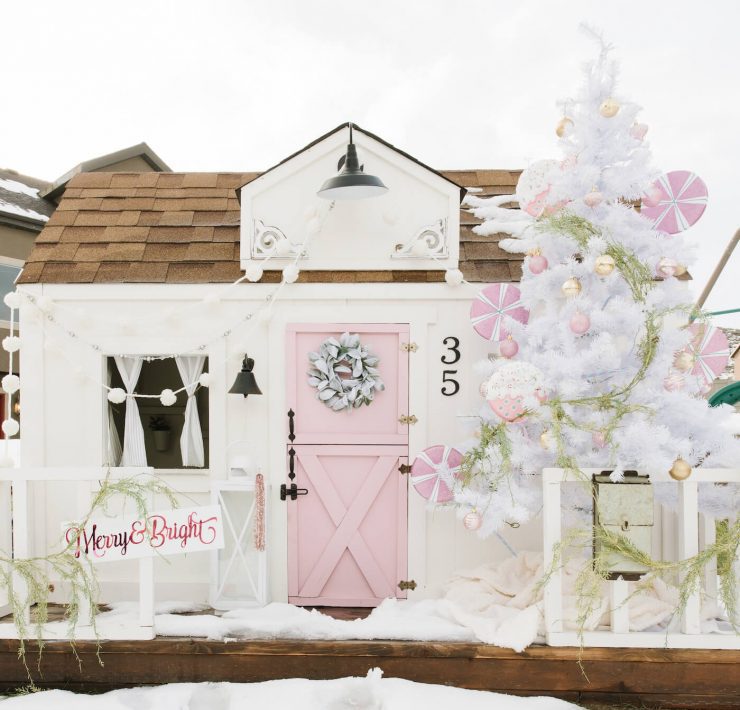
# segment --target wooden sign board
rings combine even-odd
[[[224,547],[223,516],[219,505],[172,509],[151,513],[145,518],[105,518],[90,520],[82,527],[77,523],[65,523],[63,527],[64,539],[71,544],[76,558],[86,556],[95,563],[220,549]]]

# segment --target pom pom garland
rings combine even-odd
[[[177,397],[172,389],[166,388],[160,393],[159,399],[163,406],[173,406],[177,402]]]
[[[251,263],[247,268],[245,274],[247,278],[251,282],[256,282],[260,281],[263,275],[263,269],[261,265],[255,263]]]
[[[21,343],[20,337],[16,336],[6,336],[2,342],[3,349],[8,352],[11,353],[17,352],[20,349]]]
[[[290,264],[283,269],[283,279],[286,283],[291,284],[296,282],[299,276],[300,272],[298,268],[295,264]]]
[[[2,430],[6,437],[12,437],[18,434],[20,428],[17,420],[12,418],[2,421]]]
[[[459,286],[463,281],[463,273],[458,269],[448,269],[445,273],[445,280],[448,285],[453,286]]]
[[[107,397],[108,401],[115,404],[119,404],[124,403],[127,397],[127,393],[121,388],[114,388],[109,390]]]
[[[6,374],[2,379],[2,387],[5,392],[9,394],[13,394],[20,389],[20,381],[18,376],[14,374]]]
[[[201,387],[209,387],[212,381],[212,377],[211,373],[205,372],[200,375],[198,381]]]
[[[21,304],[21,295],[16,291],[6,293],[3,299],[6,306],[11,309],[18,309]]]

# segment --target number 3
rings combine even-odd
[[[446,359],[447,353],[441,357],[441,362],[448,365],[457,363],[461,359],[461,354],[459,349],[460,343],[459,339],[453,336],[444,337],[443,344],[445,345],[452,355],[452,359]],[[447,345],[448,341],[452,341],[454,345]]]

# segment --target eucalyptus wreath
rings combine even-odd
[[[317,389],[317,398],[334,411],[356,408],[370,404],[373,400],[376,392],[385,390],[378,368],[379,358],[370,352],[367,345],[361,343],[359,335],[345,332],[338,338],[330,337],[321,344],[318,352],[310,352],[308,356],[310,363],[308,384]]]

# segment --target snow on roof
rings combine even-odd
[[[39,193],[48,183],[22,175],[10,170],[0,170],[0,220],[4,216],[11,219],[16,219],[33,224],[37,230],[47,222],[56,205],[40,197]]]

